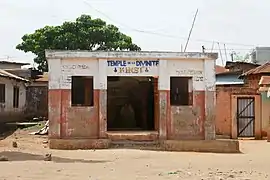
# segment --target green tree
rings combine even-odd
[[[128,36],[120,32],[116,26],[110,24],[106,24],[106,22],[100,19],[93,19],[88,15],[82,15],[73,22],[65,22],[59,26],[46,26],[42,28],[37,30],[31,34],[27,34],[22,37],[22,42],[16,46],[16,49],[21,50],[25,52],[31,52],[36,55],[34,62],[38,65],[38,69],[44,72],[48,70],[47,62],[45,56],[45,50],[89,50],[93,51],[97,50],[118,51],[118,50],[129,51],[139,51],[142,49],[140,47],[133,43],[131,37]]]

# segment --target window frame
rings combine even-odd
[[[19,104],[20,100],[19,102],[20,98],[20,87],[18,86],[13,86],[13,108],[19,108]]]
[[[2,84],[1,82],[0,87],[0,103],[4,104],[6,101],[6,84]]]
[[[94,76],[71,76],[71,107],[93,107],[94,105]],[[87,103],[87,93],[88,95],[89,100]],[[74,97],[75,94],[79,94],[79,96],[76,96]],[[90,80],[90,86],[87,82],[87,81],[89,82]],[[77,78],[77,80],[79,81],[75,82]],[[77,86],[76,88],[73,86]],[[89,86],[86,85],[88,84]],[[86,92],[88,91],[89,93]],[[82,87],[84,88],[81,88]]]
[[[191,76],[171,76],[170,79],[170,105],[173,106],[193,106],[193,77]],[[185,90],[177,93],[179,97],[178,98],[177,100],[174,100],[173,98],[175,95],[176,88],[180,89],[180,83],[172,83],[176,81],[176,79],[180,79],[188,81],[187,82]],[[184,101],[179,98],[182,96],[188,99],[185,100]]]

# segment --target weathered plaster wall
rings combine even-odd
[[[49,110],[50,128],[50,137],[73,138],[97,138],[99,134],[98,128],[99,100],[99,95],[98,64],[98,60],[81,59],[77,60],[71,59],[54,59],[49,62]],[[71,107],[71,76],[94,76],[94,107]]]
[[[152,53],[117,52],[112,53],[108,52],[101,52],[97,53],[93,52],[51,52],[46,54],[49,61],[49,108],[50,130],[50,137],[71,137],[106,138],[107,117],[107,76],[153,76],[158,77],[158,90],[159,104],[158,115],[159,119],[158,126],[160,139],[214,139],[215,130],[213,121],[215,113],[215,74],[214,69],[215,61],[213,56],[208,54],[194,53],[162,53],[156,52]],[[81,75],[94,76],[94,107],[82,108],[76,108],[70,107],[70,87],[72,75]],[[192,80],[193,100],[193,106],[185,107],[170,107],[170,76],[190,76],[194,79]],[[134,61],[143,60],[159,61],[149,68],[143,66],[138,68],[134,65]],[[108,62],[111,60],[125,60],[128,67],[117,66]]]
[[[15,121],[24,120],[24,113],[26,102],[26,87],[24,82],[14,80],[1,77],[0,78],[0,84],[5,84],[5,103],[0,104],[0,121],[2,122],[6,122]],[[13,88],[14,86],[18,86],[19,88],[19,107],[17,108],[13,108]]]
[[[167,61],[167,77],[163,80],[168,82],[168,77],[187,76],[192,77],[193,104],[192,106],[166,106],[169,111],[169,115],[168,134],[168,139],[205,139],[203,138],[211,139],[215,139],[214,117],[215,119],[215,73],[214,69],[215,65],[215,62],[211,60],[205,60],[199,59],[195,60],[186,59],[184,60],[173,60]],[[167,85],[166,89],[167,91],[166,98],[168,98],[170,85],[166,84]],[[166,103],[169,103],[168,99]]]

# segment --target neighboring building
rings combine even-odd
[[[11,61],[0,61],[0,69],[21,69],[21,67],[26,65],[30,65],[31,64],[27,63],[13,62]]]
[[[228,136],[232,138],[245,137],[255,137],[260,140],[263,132],[260,126],[261,118],[260,120],[259,106],[254,107],[254,105],[260,104],[260,96],[258,92],[258,81],[256,86],[251,85],[252,80],[247,77],[243,79],[238,78],[244,73],[242,72],[247,72],[251,69],[258,67],[259,65],[250,63],[242,62],[227,62],[225,67],[229,71],[222,73],[216,75],[216,90],[217,98],[216,107],[217,111],[216,122],[216,133],[219,135],[224,135]],[[244,113],[244,115],[240,114]]]
[[[26,84],[29,81],[25,79],[0,69],[0,122],[5,122],[16,121],[22,118],[23,119],[26,102]]]
[[[251,54],[251,62],[256,63],[261,65],[268,62],[270,58],[270,47],[256,47]]]
[[[70,146],[72,149],[85,139],[93,139],[79,147],[90,148],[105,148],[104,143],[99,140],[138,140],[143,141],[148,140],[178,140],[215,139],[215,61],[217,57],[217,53],[185,53],[163,52],[98,52],[76,51],[46,51],[49,68],[49,117],[50,123],[49,136],[51,148]],[[128,133],[124,131],[133,131],[133,133]],[[58,143],[53,143],[55,139]]]
[[[240,72],[244,73],[256,67],[260,66],[260,65],[255,63],[251,63],[239,61],[227,61],[226,64],[225,68],[229,71],[231,72],[235,72],[238,71],[236,72],[242,71]]]
[[[270,133],[269,129],[270,123],[270,76],[262,76],[259,83],[260,86],[259,90],[261,94],[261,100],[262,104],[261,107],[262,107],[261,111],[262,115],[261,114],[262,120],[262,126],[266,134],[264,134],[265,137],[267,133],[267,138],[269,142],[270,140]]]
[[[13,118],[6,119],[2,121],[11,121],[18,120],[22,121],[24,120],[31,119],[34,117],[48,117],[48,82],[47,77],[49,76],[45,73],[43,76],[39,71],[31,69],[22,69],[22,66],[30,64],[26,63],[23,63],[4,61],[0,61],[0,70],[4,73],[14,78],[19,78],[24,81],[29,82],[20,88],[21,94],[24,94],[21,100],[23,101],[24,98],[26,98],[23,108],[19,108],[12,109],[10,105],[6,107],[5,114],[10,114],[8,116]],[[6,89],[5,94],[13,92],[12,86],[6,85],[6,87],[1,89]],[[9,107],[8,113],[7,112],[7,107]],[[23,110],[23,116],[21,115]],[[8,99],[11,100],[13,99]]]
[[[250,87],[257,90],[257,92],[260,96],[257,98],[259,102],[258,101],[257,105],[260,106],[260,111],[256,113],[261,117],[261,125],[263,136],[266,136],[267,134],[269,123],[269,116],[267,116],[267,112],[264,110],[268,108],[267,103],[265,98],[265,94],[260,91],[260,85],[264,85],[265,83],[265,81],[263,81],[267,78],[261,78],[264,76],[270,76],[270,62],[268,62],[247,72],[241,75],[240,78],[242,78],[245,80],[245,84]]]
[[[225,68],[225,67],[217,65],[215,65],[215,72],[216,74],[223,73],[228,71],[229,70]]]
[[[26,100],[27,98],[26,109],[27,115],[29,119],[35,117],[43,117],[47,118],[48,116],[48,73],[44,72],[43,75],[35,75],[37,76],[31,78],[30,81],[30,82],[27,87]]]

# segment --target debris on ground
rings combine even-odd
[[[34,117],[31,121],[35,122],[46,121],[48,119],[45,117]]]
[[[46,154],[44,157],[44,161],[51,161],[52,159],[52,155],[50,154]]]
[[[16,141],[13,141],[12,143],[12,147],[15,148],[19,147],[18,146],[18,145]]]
[[[49,121],[48,119],[44,127],[38,131],[36,132],[31,133],[29,134],[36,135],[47,135],[48,134],[49,126]]]

